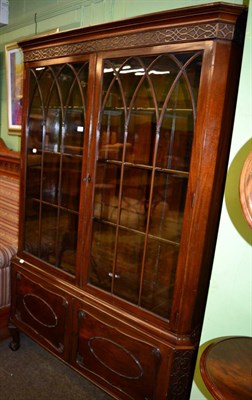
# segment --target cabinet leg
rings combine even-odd
[[[9,331],[12,338],[12,340],[9,345],[9,348],[13,351],[15,351],[19,349],[20,345],[20,333],[17,327],[10,323],[8,326]]]

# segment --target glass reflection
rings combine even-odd
[[[114,282],[113,293],[118,296],[135,304],[138,304],[138,299],[140,283],[141,271],[143,254],[144,244],[144,236],[134,232],[130,232],[122,228],[119,231],[116,253],[116,262],[114,276]]]
[[[96,171],[93,224],[92,255],[90,265],[90,283],[164,318],[169,318],[177,263],[190,166],[202,56],[202,52],[187,52],[136,57],[129,57],[103,60],[103,80],[99,128],[100,132],[98,157]]]
[[[71,274],[75,275],[78,223],[83,146],[85,130],[85,116],[88,75],[88,62],[83,63],[50,65],[43,68],[31,68],[29,74],[30,102],[28,111],[27,126],[28,139],[27,144],[27,173],[25,219],[25,247],[27,251],[35,256],[43,258],[46,262]]]
[[[91,260],[91,264],[92,268],[90,269],[89,282],[105,290],[110,290],[113,273],[114,254],[114,250],[116,233],[115,228],[106,224],[94,221],[93,226],[93,230]],[[102,265],[102,268],[99,266]]]
[[[148,242],[145,267],[144,271],[143,282],[141,297],[141,307],[146,309],[165,318],[169,315],[172,301],[172,297],[175,278],[176,268],[178,253],[178,247],[157,239],[149,238]]]

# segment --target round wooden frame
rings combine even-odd
[[[246,220],[251,228],[252,228],[252,151],[251,151],[246,159],[243,167],[242,170],[240,178],[240,200],[243,212],[246,219]]]

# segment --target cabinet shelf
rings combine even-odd
[[[129,110],[134,113],[134,112],[138,113],[153,113],[157,110],[162,111],[162,108],[146,107],[133,107],[131,108],[126,108],[127,111],[130,111]],[[106,107],[103,112],[104,114],[108,114],[121,115],[125,110],[125,108],[121,107],[110,108]],[[165,111],[166,113],[170,113],[172,114],[178,112],[185,113],[189,113],[193,112],[193,109],[191,108],[166,108]]]
[[[61,151],[50,149],[45,149],[39,150],[40,153],[53,154],[62,155],[67,156],[71,158],[82,159],[82,155],[83,149],[82,147],[72,146],[64,146]]]
[[[111,227],[115,228],[118,226],[119,228],[128,232],[131,232],[141,236],[144,237],[146,236],[146,232],[141,231],[136,229],[130,228],[126,226],[119,224],[118,225],[115,223],[105,220],[94,217],[93,219],[97,222]],[[178,242],[166,239],[161,236],[153,235],[151,233],[147,233],[148,237],[149,238],[155,240],[178,247],[180,243]]]
[[[189,177],[189,172],[181,170],[178,170],[170,168],[161,168],[156,166],[154,167],[150,165],[139,164],[135,163],[131,163],[126,161],[124,162],[116,160],[110,159],[99,159],[98,162],[100,164],[108,164],[120,166],[123,164],[126,167],[145,170],[150,171],[155,170],[155,172],[159,172],[169,174],[173,174],[177,176],[185,177]]]
[[[32,202],[34,202],[38,204],[41,204],[52,207],[53,208],[68,212],[77,215],[79,215],[79,211],[74,210],[70,208],[65,207],[55,203],[51,202],[48,200],[42,200],[38,198],[32,198]]]

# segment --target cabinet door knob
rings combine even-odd
[[[108,275],[111,279],[114,275],[114,277],[115,279],[119,279],[120,277],[120,275],[116,273],[114,274],[111,272],[109,272]]]

